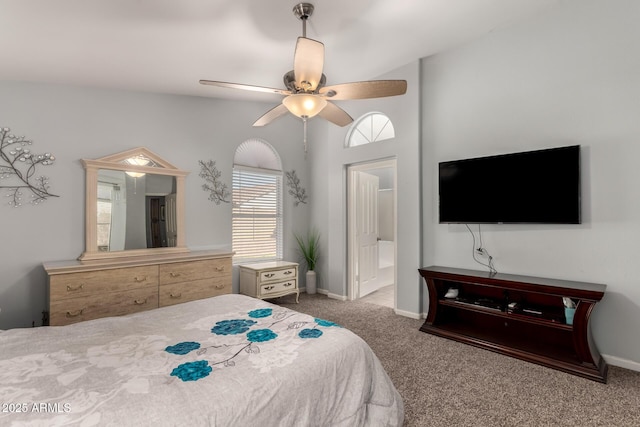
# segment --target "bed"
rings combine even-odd
[[[77,425],[306,426],[400,426],[404,420],[402,400],[374,353],[362,339],[339,325],[260,300],[237,294],[229,294],[126,316],[99,319],[66,326],[8,330],[0,333],[0,425]]]

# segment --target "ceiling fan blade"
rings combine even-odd
[[[273,88],[241,84],[225,82],[205,80],[200,80],[199,83],[205,85],[210,85],[220,87],[253,91],[271,93],[275,93],[283,95],[289,95],[292,93],[288,90]]]
[[[282,104],[280,104],[270,110],[254,122],[253,126],[256,127],[264,126],[270,123],[276,119],[288,113],[288,109]]]
[[[298,37],[294,57],[294,74],[297,87],[309,92],[314,91],[317,87],[322,77],[323,66],[324,62],[324,45],[320,42],[303,37]]]
[[[319,93],[333,100],[346,100],[361,99],[385,97],[406,94],[407,82],[404,80],[374,80],[372,81],[365,81],[326,86],[320,89]]]
[[[327,105],[317,114],[321,117],[339,126],[345,126],[353,122],[353,118],[341,108],[331,102],[327,102]]]

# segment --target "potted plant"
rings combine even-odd
[[[319,258],[319,233],[314,230],[308,232],[306,239],[298,234],[294,233],[301,255],[307,267],[306,278],[306,292],[309,294],[316,294],[316,274],[315,270],[317,262]]]

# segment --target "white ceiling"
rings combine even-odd
[[[57,83],[153,92],[227,98],[269,100],[276,95],[205,86],[198,84],[199,79],[218,80],[284,89],[281,76],[293,68],[293,56],[296,38],[302,34],[302,24],[291,12],[297,0],[0,0],[0,80]],[[530,17],[558,4],[560,0],[310,0],[316,8],[307,26],[307,36],[325,43],[325,72],[328,85],[371,79],[415,60],[462,44],[496,29]]]

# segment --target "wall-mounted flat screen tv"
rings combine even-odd
[[[443,162],[439,163],[439,223],[533,223],[556,224],[581,224],[580,146],[576,145],[549,149]]]

